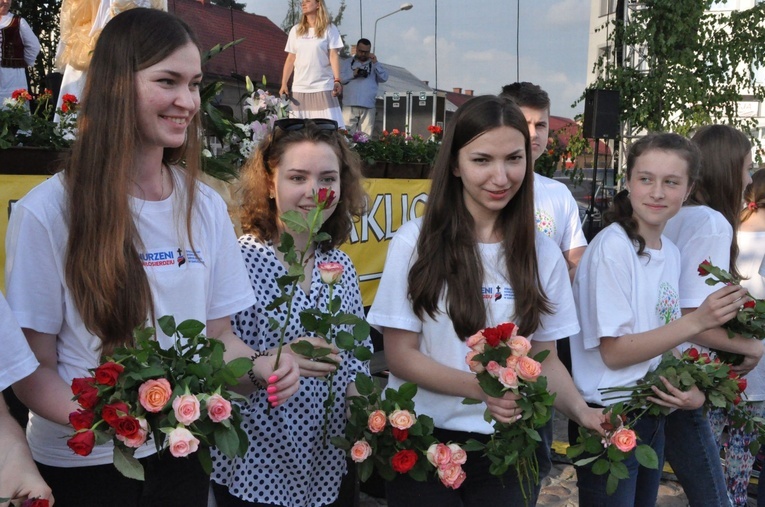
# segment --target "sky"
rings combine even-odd
[[[583,92],[586,83],[590,0],[408,0],[414,5],[411,10],[398,12],[377,22],[376,46],[373,50],[381,62],[404,67],[431,86],[436,87],[436,46],[438,55],[437,88],[448,90],[455,88],[473,89],[475,94],[499,93],[503,85],[516,81],[518,67],[520,81],[530,81],[540,85],[550,94],[552,115],[572,117],[584,110],[582,102],[572,109],[571,105]],[[375,20],[398,9],[403,2],[396,0],[346,0],[346,9],[339,28],[347,44],[355,44],[363,27],[363,36],[373,41]],[[247,12],[266,16],[280,27],[287,10],[287,0],[245,0]],[[334,14],[340,6],[340,0],[324,0]],[[520,2],[520,34],[516,31],[518,2]],[[436,9],[438,18],[436,44]],[[364,16],[360,21],[360,9]]]

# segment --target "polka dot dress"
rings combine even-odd
[[[245,457],[229,460],[213,448],[214,467],[211,480],[228,487],[229,493],[248,502],[270,504],[288,507],[319,507],[336,501],[341,480],[346,471],[345,453],[327,441],[326,447],[322,440],[324,413],[323,403],[329,390],[325,380],[316,378],[301,378],[299,391],[284,404],[267,414],[267,393],[262,389],[250,395],[250,406],[242,406],[243,430],[249,435],[250,447]],[[256,305],[235,315],[232,322],[244,342],[259,351],[277,347],[280,330],[269,331],[269,318],[274,318],[283,325],[286,318],[286,311],[266,311],[265,307],[280,293],[275,279],[288,273],[286,269],[276,257],[272,243],[262,244],[252,235],[244,235],[239,242],[257,301]],[[330,261],[342,264],[344,269],[340,285],[336,285],[332,292],[342,298],[342,311],[364,316],[356,272],[349,257],[338,249],[324,253],[317,251],[315,264]],[[328,428],[328,438],[343,435],[345,424],[345,389],[359,371],[369,374],[368,366],[344,352],[342,366],[336,374],[333,385],[336,396]],[[309,296],[299,286],[295,297],[292,316],[287,328],[285,343],[308,334],[300,323],[299,311],[317,306],[326,311],[328,287],[321,283],[318,268],[314,267]],[[366,345],[371,348],[371,339]]]

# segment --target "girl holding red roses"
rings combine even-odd
[[[722,267],[738,278],[737,258],[739,251],[737,236],[744,189],[751,180],[749,172],[752,164],[751,143],[745,133],[726,125],[711,125],[700,128],[691,140],[700,149],[702,161],[699,179],[683,208],[667,224],[665,234],[680,250],[682,261],[680,282],[681,308],[683,313],[691,312],[714,290],[698,272],[698,266],[705,261]],[[725,473],[718,458],[721,450],[716,442],[729,420],[724,410],[712,409],[708,414],[700,410],[671,413],[667,418],[666,431],[667,441],[665,449],[667,459],[682,484],[691,505],[726,505],[729,496],[736,506],[746,505],[748,479],[754,459],[747,447],[752,436],[734,427],[729,431],[730,440],[724,451],[727,457]],[[763,342],[736,335],[729,339],[726,329],[717,327],[690,338],[691,343],[744,355],[742,363],[733,367],[735,372],[745,374],[757,365],[763,353]],[[758,404],[740,406],[747,410],[759,409]]]
[[[603,406],[602,388],[633,385],[659,364],[661,355],[702,332],[719,326],[735,315],[746,291],[736,286],[724,287],[704,299],[698,310],[681,316],[678,288],[681,274],[681,258],[677,247],[662,234],[668,221],[679,212],[698,175],[700,160],[698,149],[688,140],[676,134],[647,135],[633,144],[627,158],[626,189],[618,194],[606,217],[610,225],[598,234],[587,248],[575,276],[574,291],[582,331],[570,340],[574,379],[588,404]],[[664,454],[665,417],[645,414],[634,425],[638,439],[652,447],[659,457],[659,469],[643,468],[633,455],[624,460],[630,478],[620,480],[614,495],[606,495],[607,476],[593,473],[590,465],[577,467],[580,504],[591,506],[624,505],[655,506]],[[665,381],[667,392],[654,388],[655,396],[648,399],[661,406],[691,411],[702,406],[706,397],[697,387],[683,392]],[[705,505],[727,505],[727,499],[710,497]],[[570,434],[573,443],[579,429],[571,423]],[[691,436],[692,445],[703,445]]]
[[[258,352],[273,353],[279,343],[281,329],[270,329],[269,320],[274,319],[287,326],[282,354],[293,357],[300,366],[300,390],[281,409],[267,411],[270,393],[255,393],[250,396],[250,404],[243,412],[243,428],[249,435],[250,447],[245,457],[231,460],[214,451],[213,487],[219,507],[251,507],[264,505],[286,507],[318,507],[326,505],[350,505],[350,499],[338,499],[341,482],[346,473],[345,452],[324,440],[325,422],[324,401],[328,395],[327,375],[333,372],[333,390],[337,393],[328,420],[327,437],[344,435],[346,394],[355,392],[353,382],[358,372],[369,374],[367,363],[357,360],[350,351],[335,351],[328,357],[340,365],[308,359],[292,350],[288,342],[306,340],[319,347],[330,347],[324,339],[305,331],[299,312],[317,307],[326,312],[330,294],[327,283],[333,283],[333,297],[341,300],[341,311],[363,317],[363,309],[356,271],[349,257],[337,248],[349,237],[354,217],[360,217],[364,203],[358,156],[350,151],[332,119],[285,119],[276,121],[272,134],[265,139],[242,170],[242,203],[241,222],[245,234],[238,240],[257,302],[233,317],[234,326],[249,346]],[[324,221],[319,231],[329,234],[330,240],[306,246],[310,234],[291,231],[296,248],[308,250],[304,281],[296,291],[289,322],[285,322],[285,305],[275,309],[267,308],[281,292],[275,279],[287,274],[289,265],[281,248],[281,235],[286,229],[280,218],[287,211],[306,213],[316,206],[315,199],[329,204],[323,210]]]
[[[181,322],[190,318],[206,323],[205,335],[221,340],[226,346],[225,360],[251,356],[252,352],[232,331],[230,315],[252,304],[253,299],[224,202],[198,179],[201,151],[199,147],[201,62],[199,49],[189,27],[178,18],[162,11],[136,8],[115,16],[102,31],[93,53],[78,122],[78,137],[63,171],[32,190],[14,209],[8,229],[7,298],[41,367],[14,387],[32,412],[27,437],[41,473],[53,489],[57,506],[207,506],[209,480],[196,459],[177,459],[166,454],[158,458],[152,442],[135,451],[147,474],[145,483],[125,478],[112,466],[112,445],[97,445],[88,456],[76,456],[67,445],[67,435],[72,434],[69,415],[77,409],[69,386],[73,378],[88,377],[88,369],[98,367],[101,357],[119,346],[131,346],[134,329],[167,314]],[[252,372],[257,381],[272,378],[277,405],[297,391],[298,369],[289,358],[274,372],[273,358],[256,358]],[[166,349],[174,343],[158,329],[157,339]],[[126,438],[139,437],[140,427],[123,428]],[[242,390],[255,388],[247,375],[240,379]],[[83,424],[83,417],[74,417],[75,425]]]
[[[500,399],[487,396],[466,363],[467,339],[478,331],[511,320],[519,325],[520,333],[531,338],[531,355],[546,350],[550,352],[543,364],[543,374],[548,378],[550,390],[558,393],[554,406],[586,427],[600,430],[601,412],[587,407],[557,356],[555,340],[575,334],[579,330],[565,261],[557,245],[535,230],[531,145],[526,119],[518,107],[506,99],[486,95],[472,99],[459,108],[446,129],[432,175],[433,183],[424,217],[403,224],[392,240],[378,292],[367,320],[382,329],[387,362],[390,368],[390,387],[397,388],[406,380],[420,386],[414,399],[419,412],[432,417],[436,427],[434,435],[440,441],[488,441],[494,429],[482,417],[487,406],[496,421],[513,422],[522,416],[511,391]],[[534,505],[539,484],[520,484],[514,468],[500,478],[490,474],[490,461],[479,452],[469,452],[464,468],[467,477],[458,489],[448,489],[436,478],[421,484],[402,474],[385,486],[390,506],[495,505]],[[546,451],[539,448],[540,478],[550,469]],[[485,404],[464,405],[463,398],[481,399]]]

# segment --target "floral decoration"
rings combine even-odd
[[[52,91],[47,89],[41,94],[34,98],[26,89],[18,89],[13,92],[10,98],[6,98],[0,108],[0,149],[5,149],[20,146],[47,148],[53,150],[67,149],[71,144],[76,134],[76,112],[78,105],[78,100],[74,95],[66,94],[62,96],[63,106],[54,112],[54,105]],[[53,119],[54,113],[59,115],[59,122],[54,124]]]
[[[138,329],[134,332],[135,348],[119,348],[98,367],[91,370],[92,377],[72,379],[72,391],[81,408],[70,414],[69,419],[76,432],[66,443],[75,454],[88,456],[94,447],[111,441],[114,445],[114,466],[126,477],[143,480],[143,468],[133,454],[152,437],[158,452],[168,452],[176,458],[195,454],[209,475],[212,465],[208,448],[215,446],[229,458],[244,456],[248,447],[248,437],[240,428],[241,416],[238,408],[230,400],[246,398],[227,390],[252,368],[251,359],[239,358],[227,363],[223,360],[224,346],[222,342],[202,335],[204,324],[194,320],[187,320],[177,325],[170,315],[157,320],[164,334],[174,338],[174,346],[165,351],[154,338],[155,330],[151,328]]]
[[[385,130],[378,137],[373,138],[362,132],[358,131],[352,135],[346,133],[351,149],[357,152],[365,163],[371,165],[377,162],[399,164],[420,163],[430,165],[434,162],[440,146],[443,130],[441,126],[431,125],[428,129],[431,134],[427,139],[419,135],[412,136],[395,129],[390,131]]]
[[[526,487],[539,483],[539,469],[535,452],[542,439],[537,430],[550,420],[555,395],[548,392],[546,377],[542,376],[542,361],[548,356],[548,351],[543,351],[532,358],[528,356],[532,346],[528,339],[519,335],[517,325],[507,322],[494,327],[483,329],[467,339],[466,344],[471,349],[466,356],[468,367],[475,373],[483,391],[491,397],[499,398],[509,391],[520,397],[517,403],[522,412],[520,419],[511,423],[494,422],[494,433],[486,444],[470,439],[464,447],[469,451],[482,451],[491,460],[490,473],[496,476],[503,476],[510,467],[515,467],[522,493],[526,498]],[[493,419],[488,409],[484,412],[486,421],[490,423]],[[478,404],[479,400],[464,400],[468,404]]]
[[[433,435],[433,420],[429,416],[416,414],[413,400],[418,388],[414,383],[404,383],[397,389],[387,388],[383,396],[382,389],[367,375],[357,374],[355,384],[360,396],[350,397],[350,417],[347,424],[345,437],[332,437],[332,443],[347,452],[349,456],[356,464],[360,480],[366,482],[375,470],[386,481],[394,480],[397,474],[406,474],[418,481],[426,481],[430,475],[435,474],[446,488],[458,489],[467,476],[462,468],[467,459],[466,451],[458,444],[439,442]]]

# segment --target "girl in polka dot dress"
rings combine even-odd
[[[328,287],[322,283],[316,265],[321,262],[339,262],[344,268],[340,284],[335,286],[334,293],[342,298],[342,311],[364,316],[356,272],[349,257],[336,248],[348,238],[354,218],[359,216],[364,205],[358,157],[349,150],[333,121],[288,119],[276,122],[273,134],[265,140],[242,171],[242,225],[245,233],[239,241],[257,303],[234,316],[233,322],[242,339],[255,350],[273,352],[278,344],[280,331],[269,329],[269,317],[288,327],[284,343],[308,339],[317,345],[328,346],[322,338],[310,337],[300,322],[299,311],[316,307],[326,311]],[[281,353],[293,354],[301,369],[300,391],[281,407],[267,412],[269,393],[264,391],[250,395],[250,405],[245,405],[243,427],[251,442],[246,457],[231,460],[214,452],[213,486],[219,507],[250,506],[315,507],[333,504],[337,499],[341,481],[346,472],[345,452],[323,441],[324,403],[328,388],[324,377],[337,367],[326,363],[313,362],[294,353],[287,344]],[[321,230],[330,234],[332,240],[310,247],[305,280],[296,291],[291,320],[285,324],[285,308],[270,311],[265,309],[280,293],[275,278],[287,274],[287,264],[278,248],[281,233],[286,229],[278,217],[287,210],[307,212],[314,206],[313,194],[320,188],[329,188],[337,194],[336,204],[323,211],[325,222]],[[353,381],[358,372],[369,374],[368,365],[336,349],[330,357],[340,363],[334,378],[334,390],[338,394],[329,419],[328,436],[342,435],[345,427],[345,395],[354,393]],[[306,244],[308,233],[293,234],[297,249]]]

